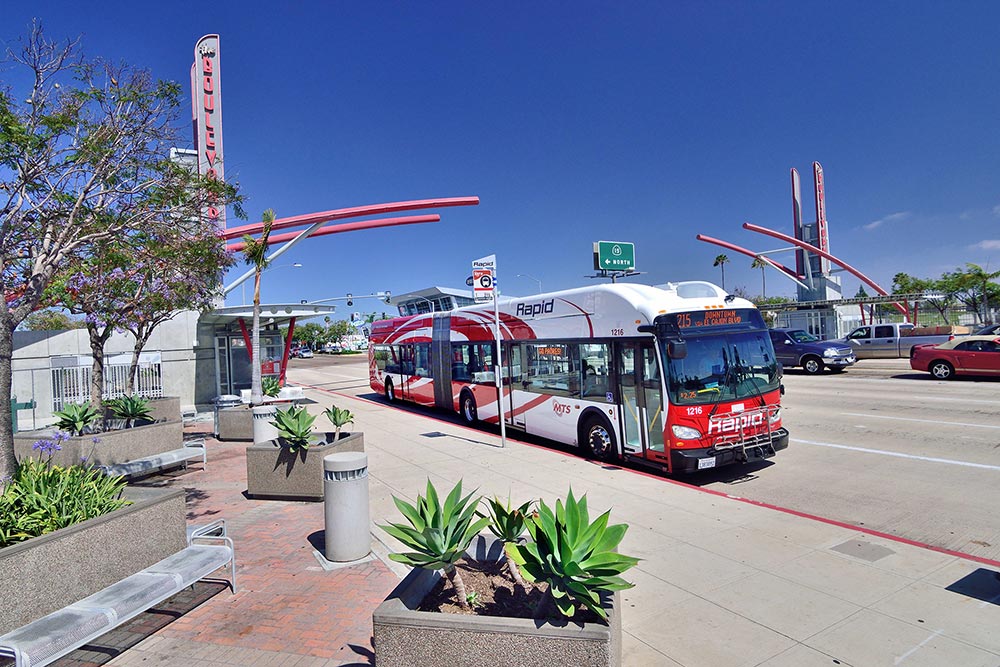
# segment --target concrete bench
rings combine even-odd
[[[197,582],[222,567],[229,566],[229,587],[236,593],[234,547],[231,539],[225,535],[225,524],[221,524],[221,534],[205,534],[219,531],[219,521],[206,527],[189,530],[189,545],[180,551],[139,572],[125,578],[91,595],[0,637],[0,657],[14,658],[16,667],[42,667],[84,645]]]
[[[98,466],[106,475],[118,475],[126,477],[141,477],[177,464],[182,464],[185,468],[189,460],[201,459],[203,466],[207,465],[207,455],[204,438],[186,441],[183,446],[177,449],[123,463]]]

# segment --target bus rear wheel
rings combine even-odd
[[[617,449],[613,430],[608,422],[604,418],[591,416],[584,422],[582,430],[583,437],[582,442],[586,455],[594,459],[609,462],[615,461],[617,457]]]
[[[387,401],[393,404],[396,400],[396,397],[391,379],[386,379],[385,384],[385,396]]]
[[[467,425],[473,426],[478,423],[478,418],[477,407],[474,396],[469,392],[463,392],[460,402],[460,409],[462,417]]]

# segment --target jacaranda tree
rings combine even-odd
[[[155,80],[148,71],[80,56],[77,41],[58,42],[47,39],[39,23],[32,25],[18,48],[9,50],[2,76],[12,73],[17,77],[0,83],[0,330],[0,406],[10,404],[12,376],[13,331],[40,304],[53,278],[73,258],[95,253],[101,243],[139,231],[175,226],[179,219],[193,225],[212,225],[206,212],[210,203],[217,207],[237,201],[236,187],[201,177],[169,159],[169,147],[179,144],[181,89],[177,83]],[[0,479],[11,475],[16,467],[10,411],[0,408]],[[10,81],[27,82],[17,88]]]

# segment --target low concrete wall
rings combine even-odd
[[[64,466],[79,464],[85,457],[88,464],[107,465],[126,462],[180,448],[183,443],[183,422],[179,419],[131,428],[73,437],[61,443],[62,450],[52,454],[52,463]],[[19,460],[27,457],[46,458],[32,448],[35,442],[52,436],[56,429],[50,428],[36,431],[20,432],[14,436],[15,455]]]
[[[325,433],[320,443],[311,445],[307,450],[291,453],[287,448],[271,443],[252,445],[246,449],[248,495],[255,497],[293,498],[318,501],[324,499],[324,476],[323,457],[340,452],[364,452],[363,432],[351,433],[342,433],[339,441],[333,442],[333,433]]]
[[[620,598],[617,593],[611,596],[606,607],[611,624],[562,622],[558,626],[549,621],[539,626],[534,619],[511,618],[414,611],[442,576],[438,571],[414,569],[373,613],[373,630],[376,659],[378,667],[406,667],[414,665],[425,667],[490,664],[515,665],[522,667],[552,667],[556,665],[573,665],[577,667],[615,667],[621,664],[621,620],[619,610]],[[490,544],[492,538],[480,536],[473,558],[496,560],[499,548]]]
[[[181,420],[180,398],[175,396],[150,399],[149,404],[151,411],[151,418],[155,421],[166,421]]]
[[[124,493],[135,503],[109,514],[1,549],[0,556],[0,635],[90,595],[183,549],[186,545],[185,497],[182,490],[128,487]]]

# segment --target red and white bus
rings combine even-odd
[[[493,303],[374,322],[372,326],[369,351],[370,386],[391,401],[402,400],[459,412],[469,425],[480,421],[497,424],[501,410],[507,427],[580,447],[586,454],[603,460],[636,459],[670,473],[689,472],[770,457],[788,445],[788,433],[780,423],[780,371],[765,324],[756,306],[706,282],[682,282],[656,287],[634,284],[608,284],[499,301],[502,342],[502,399],[497,399]]]

